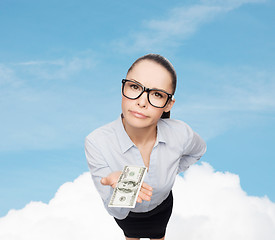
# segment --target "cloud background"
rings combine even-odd
[[[260,239],[271,240],[275,233],[275,204],[266,197],[249,196],[241,187],[239,177],[233,173],[215,171],[210,164],[202,162],[202,164],[192,166],[183,177],[178,176],[173,190],[174,198],[174,210],[167,231],[167,239],[179,240],[185,238],[192,240],[198,239],[213,240],[223,239],[228,240],[233,238],[237,240],[247,239],[256,240]],[[123,234],[111,216],[107,213],[91,180],[90,173],[86,172],[81,175],[72,182],[68,182],[62,185],[48,204],[40,202],[31,202],[20,210],[12,210],[4,217],[0,219],[0,237],[4,240],[18,240],[51,239],[55,240],[62,239],[74,240],[79,239],[123,239]]]
[[[161,53],[172,62],[178,74],[178,84],[175,97],[176,101],[172,111],[172,118],[184,120],[207,141],[208,149],[202,160],[209,163],[194,166],[183,175],[184,179],[178,178],[175,188],[175,210],[167,234],[170,239],[178,239],[181,233],[192,239],[234,238],[239,239],[271,239],[274,235],[274,171],[275,167],[274,140],[275,136],[274,59],[275,46],[274,17],[275,3],[270,0],[236,0],[160,1],[116,2],[109,0],[103,2],[66,0],[41,2],[32,0],[24,1],[1,1],[0,27],[1,31],[0,48],[0,172],[0,238],[9,240],[43,237],[76,239],[80,235],[83,239],[104,233],[106,238],[111,235],[121,239],[122,235],[111,218],[105,212],[87,173],[81,175],[88,170],[84,152],[84,137],[96,128],[117,118],[121,111],[120,79],[124,78],[128,68],[135,59],[149,52]],[[103,223],[108,223],[110,233],[102,230]],[[93,234],[90,230],[95,226]]]

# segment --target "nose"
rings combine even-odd
[[[142,108],[147,107],[148,105],[147,93],[148,94],[147,92],[143,92],[141,96],[137,99],[136,98],[137,104],[138,106]]]

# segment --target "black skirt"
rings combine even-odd
[[[154,209],[148,212],[140,213],[130,212],[126,218],[121,220],[114,218],[119,226],[123,231],[125,236],[129,238],[148,238],[157,239],[165,237],[166,228],[172,212],[173,204],[173,196],[171,191],[168,197],[158,206]]]

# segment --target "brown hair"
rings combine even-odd
[[[137,63],[143,60],[150,60],[155,62],[159,64],[165,68],[171,75],[172,81],[172,94],[174,95],[176,88],[177,81],[177,77],[176,72],[173,66],[168,59],[158,54],[154,54],[150,53],[139,58],[134,62],[128,70],[127,73],[128,74],[133,68]],[[170,118],[170,111],[168,112],[163,112],[161,118]]]

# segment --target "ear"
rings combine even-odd
[[[173,97],[172,101],[171,99],[165,108],[164,107],[164,112],[169,112],[172,108],[175,102],[175,100]]]

